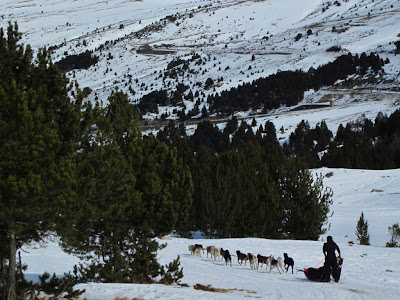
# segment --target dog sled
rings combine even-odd
[[[302,270],[298,270],[304,272],[304,273],[308,280],[319,282],[328,282],[327,278],[325,278],[325,268],[323,265],[322,267],[316,268],[311,267],[309,268],[305,268]],[[338,260],[337,269],[337,274],[330,274],[338,281],[339,281],[341,274],[342,267],[343,263],[343,258],[339,257],[336,259]]]

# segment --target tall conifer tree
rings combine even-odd
[[[74,182],[74,166],[71,156],[78,141],[81,103],[70,100],[66,86],[67,81],[50,60],[49,53],[44,49],[38,50],[37,59],[33,63],[33,52],[29,46],[24,46],[21,42],[22,37],[16,25],[9,24],[6,35],[0,28],[0,196],[0,230],[1,240],[6,242],[2,246],[1,259],[8,261],[8,281],[2,296],[10,300],[16,298],[16,249],[30,241],[39,239],[51,226],[57,214],[58,207],[73,199],[75,195],[71,187]]]
[[[365,220],[363,212],[362,211],[359,221],[357,222],[356,231],[356,236],[359,241],[360,245],[370,245],[369,238],[368,226],[368,222],[369,221]]]
[[[107,108],[101,109],[96,120],[97,130],[91,135],[87,135],[86,147],[77,154],[79,187],[78,203],[82,210],[66,212],[71,218],[63,218],[65,223],[57,229],[62,238],[64,248],[68,251],[91,259],[89,266],[79,268],[83,280],[93,280],[103,282],[152,282],[158,275],[167,278],[164,268],[157,263],[156,255],[160,245],[152,238],[170,232],[179,221],[186,221],[191,202],[192,184],[190,172],[178,157],[176,148],[159,143],[153,137],[142,139],[136,110],[124,93],[117,91],[109,95]],[[174,266],[178,265],[179,261],[175,261]]]
[[[326,222],[331,202],[332,192],[329,188],[323,188],[322,177],[318,176],[315,181],[307,167],[301,160],[294,158],[288,160],[281,168],[281,172],[279,182],[280,191],[285,212],[283,222],[283,231],[286,237],[298,239],[307,239],[316,240],[324,231],[323,226]]]

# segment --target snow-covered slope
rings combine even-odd
[[[189,287],[153,285],[118,284],[84,284],[77,287],[87,290],[83,296],[87,299],[112,300],[118,297],[131,299],[135,297],[142,299],[246,299],[250,298],[265,299],[397,299],[400,292],[399,271],[397,267],[400,263],[400,248],[384,248],[385,243],[390,239],[387,227],[400,221],[400,169],[381,171],[334,169],[314,169],[315,174],[332,174],[325,178],[325,184],[332,188],[334,202],[331,208],[333,215],[329,219],[330,227],[321,241],[301,241],[257,239],[253,238],[210,240],[194,240],[175,238],[159,241],[168,243],[166,248],[159,252],[159,260],[164,265],[180,255],[184,274],[183,283],[187,283]],[[295,260],[295,268],[316,267],[323,265],[322,245],[326,235],[331,235],[338,244],[345,259],[340,283],[321,283],[308,281],[302,272],[296,271],[292,274],[280,274],[275,270],[270,271],[264,269],[252,270],[248,266],[239,266],[235,257],[231,268],[224,263],[201,257],[190,256],[188,245],[198,243],[222,247],[233,253],[237,250],[256,254],[282,256],[285,251]],[[72,270],[72,266],[78,262],[76,258],[62,253],[55,243],[51,242],[44,248],[35,249],[24,248],[30,253],[21,253],[23,262],[28,264],[28,279],[46,271],[59,274]],[[362,210],[368,223],[372,246],[358,246],[354,232]],[[216,293],[193,290],[195,284],[211,285],[217,288],[229,289],[228,293]],[[356,245],[350,246],[348,241],[353,241]]]
[[[314,170],[314,174],[321,174],[325,176],[324,185],[332,188],[334,194],[333,198],[334,202],[331,208],[331,216],[329,219],[330,226],[327,235],[334,235],[336,240],[345,243],[350,241],[357,242],[355,234],[355,229],[362,211],[369,225],[370,239],[371,245],[382,247],[389,241],[388,226],[400,222],[400,169],[390,170],[367,170],[335,169],[323,168]]]
[[[68,76],[79,81],[81,87],[89,86],[93,91],[90,99],[106,100],[112,89],[118,88],[128,92],[130,87],[135,93],[130,95],[133,102],[144,95],[163,88],[173,91],[178,83],[187,85],[193,93],[200,92],[194,99],[184,101],[186,112],[192,109],[198,99],[205,106],[207,95],[267,76],[280,70],[308,69],[328,62],[344,53],[378,52],[384,59],[389,58],[390,63],[385,66],[385,84],[377,86],[378,92],[399,86],[400,57],[394,55],[395,47],[392,42],[399,40],[400,2],[395,0],[342,0],[338,1],[298,0],[158,0],[127,1],[123,0],[97,1],[3,0],[0,16],[0,26],[6,26],[8,21],[17,21],[27,43],[31,43],[34,47],[45,46],[57,46],[53,60],[59,60],[66,54],[70,55],[92,50],[101,60],[89,69],[70,72]],[[336,100],[339,106],[378,100],[383,107],[392,111],[398,100],[398,91],[390,98],[363,93],[354,96],[353,91],[342,91],[346,96],[328,90],[323,93],[309,93],[308,102]],[[189,61],[189,68],[175,79],[163,76],[168,63],[177,57]],[[161,55],[139,54],[135,51],[144,45],[149,45],[158,51],[169,50],[175,53]],[[213,88],[205,90],[203,86],[208,77],[217,82]],[[325,52],[332,46],[342,47],[341,52]],[[159,107],[160,113],[169,112],[173,118],[172,108]],[[368,106],[361,106],[355,117],[366,112]],[[299,41],[294,41],[297,34],[303,34]],[[195,52],[201,59],[192,59]],[[155,118],[150,113],[147,118]]]

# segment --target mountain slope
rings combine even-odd
[[[91,100],[106,101],[112,89],[119,88],[129,93],[132,101],[137,101],[150,92],[163,89],[174,91],[179,84],[187,86],[186,95],[191,91],[195,95],[193,99],[189,97],[180,104],[170,108],[160,106],[158,114],[147,113],[146,118],[154,118],[166,113],[173,118],[179,110],[190,111],[198,101],[200,108],[207,105],[206,100],[207,96],[274,73],[280,70],[308,69],[326,63],[347,52],[357,53],[374,51],[391,61],[385,67],[386,76],[380,79],[377,88],[391,91],[399,82],[400,60],[395,54],[393,42],[399,39],[397,25],[400,21],[400,5],[399,1],[369,0],[357,1],[353,0],[337,1],[308,0],[304,1],[288,0],[283,2],[278,0],[254,1],[235,0],[217,1],[179,1],[175,0],[161,1],[125,1],[121,0],[107,1],[56,1],[34,0],[28,2],[6,0],[0,21],[0,26],[5,26],[8,20],[18,21],[20,28],[25,34],[25,40],[35,46],[55,46],[54,57],[56,61],[65,56],[92,50],[100,59],[98,63],[86,70],[70,71],[68,76],[79,81],[81,88],[86,86],[92,89]],[[178,68],[174,76],[165,75],[168,64],[179,59],[187,62],[187,68]],[[209,77],[215,82],[208,90],[204,86]],[[341,47],[339,52],[325,52],[333,46]],[[371,101],[369,94],[361,96],[361,101]],[[148,45],[147,51],[139,51],[144,45]],[[384,104],[391,107],[396,100]],[[349,97],[346,102],[352,102],[355,98]],[[308,100],[315,97],[312,92]]]

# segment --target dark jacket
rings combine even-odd
[[[340,255],[340,250],[336,243],[334,242],[325,242],[323,246],[323,252],[325,256],[325,257],[332,258],[336,258],[335,251],[336,250],[338,251],[339,257]]]

